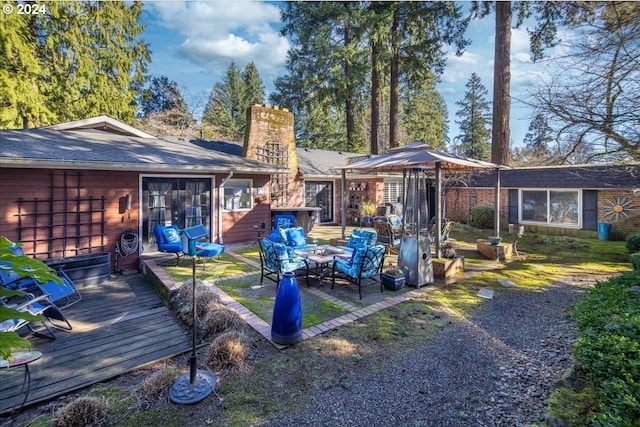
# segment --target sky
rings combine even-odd
[[[290,45],[287,39],[280,36],[280,11],[277,3],[262,1],[162,1],[145,1],[142,22],[147,26],[142,36],[149,45],[152,60],[147,72],[153,76],[166,76],[177,83],[191,108],[197,105],[203,108],[214,84],[220,82],[232,61],[241,69],[250,62],[254,62],[269,94],[274,90],[273,82],[275,78],[286,74],[285,65],[287,51]],[[449,140],[459,134],[455,115],[459,108],[456,103],[464,98],[466,84],[474,71],[488,91],[486,100],[492,101],[495,20],[492,16],[471,22],[466,35],[472,42],[461,57],[456,57],[454,50],[449,54],[445,71],[437,88],[445,100],[449,114]],[[517,100],[527,99],[527,90],[535,86],[549,71],[544,64],[532,64],[529,58],[529,42],[526,28],[512,29],[511,64],[511,134],[512,146],[521,145],[534,113]],[[471,2],[461,2],[464,12],[468,11]]]

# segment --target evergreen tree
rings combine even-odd
[[[15,13],[3,16],[8,31],[0,33],[1,37],[0,43],[8,53],[8,61],[0,61],[2,86],[10,91],[5,95],[10,104],[3,103],[2,119],[11,117],[10,123],[3,120],[2,126],[13,127],[20,126],[24,116],[31,125],[43,125],[105,114],[131,124],[136,114],[136,99],[143,83],[146,66],[150,58],[146,44],[139,38],[144,28],[139,22],[143,4],[139,2],[64,2],[44,2],[48,13],[26,18]],[[29,89],[16,96],[11,94],[19,87]],[[38,65],[28,69],[24,66],[37,63]],[[29,54],[35,59],[26,59]],[[18,68],[23,72],[13,73]]]
[[[437,78],[434,73],[429,73],[428,77],[419,82],[417,88],[408,92],[407,99],[403,104],[403,124],[407,135],[406,140],[411,141],[420,141],[441,149],[445,149],[448,128],[447,123],[448,114],[445,101],[436,89]]]
[[[216,128],[218,137],[234,140],[241,140],[244,136],[246,125],[246,110],[253,104],[260,104],[264,102],[265,90],[257,69],[253,63],[249,63],[242,72],[238,68],[232,61],[222,81],[214,85],[207,104],[204,110],[202,120],[204,124],[209,124]]]
[[[143,90],[139,100],[142,119],[139,123],[140,128],[149,132],[171,135],[183,135],[188,134],[188,130],[194,122],[192,114],[188,112],[187,105],[175,81],[171,81],[165,76],[153,77],[148,87]]]
[[[550,149],[549,144],[554,140],[552,128],[551,130],[546,119],[542,114],[537,114],[530,124],[528,131],[524,138],[524,144],[530,160],[538,164],[548,164],[551,159]]]
[[[490,128],[491,118],[490,104],[485,98],[488,93],[477,74],[473,73],[471,77],[465,86],[467,89],[463,100],[456,102],[460,109],[455,115],[461,119],[457,122],[462,133],[454,139],[457,143],[455,151],[464,156],[480,160],[488,161],[491,157],[491,147],[490,142],[491,132]]]

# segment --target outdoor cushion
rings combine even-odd
[[[287,248],[284,244],[278,243],[274,243],[274,247],[275,251],[280,267],[280,272],[292,272],[300,268],[306,267],[306,264],[303,258],[297,257],[293,252],[292,248]]]
[[[282,237],[281,230],[279,229],[273,229],[267,238],[271,241],[275,243],[282,243]]]
[[[365,239],[365,245],[368,246],[374,245],[377,239],[377,232],[375,231],[357,228],[353,230],[352,235],[359,237],[361,237]]]
[[[305,238],[304,231],[303,227],[294,227],[292,228],[285,229],[286,234],[287,238],[287,243],[288,245],[300,248],[300,247],[304,247],[308,244]]]
[[[178,231],[174,228],[167,227],[162,230],[163,235],[167,243],[176,243],[180,242],[180,237]]]
[[[363,237],[352,235],[351,235],[347,243],[347,246],[354,249],[358,247],[359,246],[364,246],[366,243],[366,239]]]

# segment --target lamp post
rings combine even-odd
[[[197,370],[197,364],[196,341],[196,328],[197,316],[196,309],[197,305],[196,296],[196,255],[195,244],[188,244],[196,239],[202,237],[200,228],[204,227],[195,226],[183,229],[183,251],[187,254],[192,256],[192,316],[193,320],[192,329],[192,352],[189,359],[190,365],[190,370],[189,374],[183,374],[176,379],[170,388],[169,393],[170,401],[177,404],[195,404],[207,398],[213,391],[217,381],[214,374],[205,370]]]

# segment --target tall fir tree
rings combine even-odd
[[[482,85],[480,77],[475,73],[473,73],[466,85],[467,90],[463,100],[455,102],[460,108],[456,114],[460,119],[457,123],[462,133],[455,138],[456,145],[454,151],[464,156],[480,160],[488,161],[491,157],[491,147],[490,143],[491,133],[490,125],[491,121],[491,113],[490,104],[485,98],[488,93],[486,88]]]
[[[447,129],[448,131],[447,120],[448,115],[446,104],[443,98],[436,89],[437,78],[434,73],[427,73],[424,79],[417,83],[417,87],[412,90],[407,90],[406,100],[403,103],[403,124],[406,134],[406,140],[411,141],[420,141],[440,149],[446,149]]]
[[[139,22],[143,5],[139,2],[128,3],[120,2],[61,1],[37,3],[46,6],[47,12],[27,19],[15,13],[3,16],[9,30],[0,34],[0,43],[8,54],[9,61],[0,61],[2,86],[12,90],[8,94],[9,104],[4,106],[2,127],[20,127],[25,120],[30,126],[42,125],[106,114],[129,123],[135,118],[137,108],[135,101],[144,82],[144,75],[150,56],[146,44],[140,38],[144,27]],[[38,65],[28,70],[24,68],[30,54]],[[14,96],[15,88],[29,86],[29,91]],[[22,67],[22,72],[14,74],[10,71]],[[16,43],[17,38],[21,38],[21,43]]]
[[[232,61],[222,81],[215,84],[203,113],[202,122],[211,125],[216,129],[216,137],[234,140],[241,140],[244,136],[246,125],[246,109],[253,104],[264,102],[264,85],[254,64],[250,63],[241,71]]]

